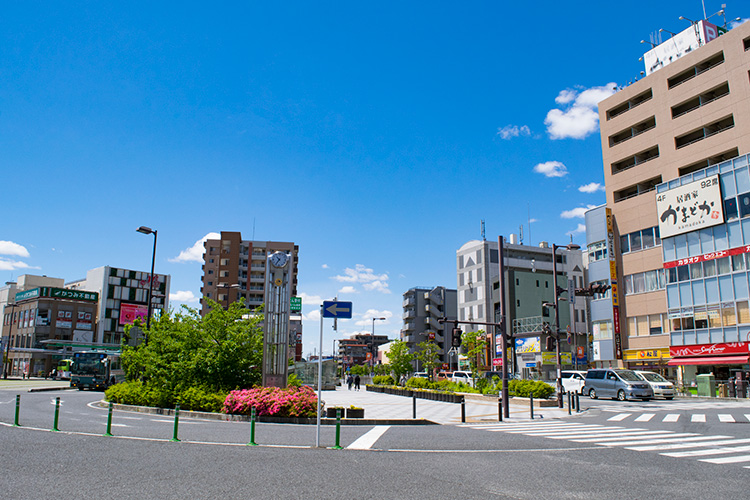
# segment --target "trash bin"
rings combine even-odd
[[[728,396],[728,391],[727,384],[719,384],[718,387],[718,396],[721,398],[727,398]]]
[[[696,376],[697,384],[697,392],[698,396],[709,397],[716,397],[716,389],[715,376],[712,374],[702,374]]]

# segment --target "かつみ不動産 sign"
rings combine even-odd
[[[720,186],[719,175],[692,182],[661,193],[657,193],[656,200],[660,237],[665,238],[724,223],[723,203]]]

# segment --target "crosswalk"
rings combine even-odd
[[[484,431],[515,434],[576,442],[608,447],[617,447],[640,452],[655,452],[666,457],[695,459],[703,462],[717,464],[745,464],[744,468],[750,469],[750,439],[740,439],[727,435],[705,435],[689,432],[676,432],[668,430],[651,430],[637,427],[631,428],[613,425],[590,424],[560,421],[537,421],[533,422],[478,424],[466,424],[461,426]]]
[[[673,411],[686,410],[691,411],[731,409],[743,409],[750,413],[750,399],[742,399],[734,401],[718,400],[712,401],[687,399],[676,401],[663,401],[655,400],[648,402],[622,402],[598,404],[590,407],[606,412],[613,412],[617,413],[625,411],[635,411],[633,410],[658,412],[663,411]],[[581,400],[582,406],[586,405],[585,400]]]
[[[625,412],[614,415],[606,420],[613,422],[633,421],[636,422],[647,422],[678,423],[688,421],[692,423],[707,423],[707,415],[702,413],[685,414],[673,413],[668,413],[664,415],[658,415],[655,413],[643,413],[637,414],[628,412]],[[715,418],[721,423],[746,423],[750,422],[750,413],[746,413],[741,415],[719,413],[710,417]]]

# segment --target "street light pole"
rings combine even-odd
[[[146,326],[147,330],[150,330],[150,322],[152,310],[153,285],[154,281],[154,272],[157,237],[157,230],[144,226],[140,226],[136,231],[143,234],[153,234],[154,238],[152,258],[150,280],[149,284],[148,299],[147,313]],[[147,342],[147,337],[145,337],[145,341]]]
[[[558,408],[563,408],[563,398],[562,394],[563,390],[561,375],[561,359],[560,336],[559,313],[559,294],[565,290],[560,291],[557,282],[557,249],[564,248],[568,250],[577,250],[581,246],[571,243],[566,246],[562,247],[552,244],[552,259],[553,263],[552,267],[553,277],[554,304],[555,314],[555,326],[554,333],[556,349],[556,379]]]
[[[16,303],[12,304],[6,304],[5,308],[6,307],[11,307],[11,314],[9,327],[8,334],[8,338],[6,346],[4,369],[3,378],[6,379],[8,378],[8,365],[10,364],[9,351],[10,353],[11,338],[14,316],[15,311]]]
[[[375,352],[373,352],[375,344],[374,333],[375,321],[378,320],[384,321],[387,319],[384,317],[373,317],[372,320],[372,341],[370,349],[371,358],[370,361],[371,369],[374,364]]]

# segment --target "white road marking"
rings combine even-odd
[[[730,414],[718,414],[719,421],[723,423],[735,422],[735,421],[734,417]]]
[[[715,449],[704,449],[670,453],[663,453],[663,455],[673,457],[689,457],[698,456],[715,455],[739,452],[745,452],[750,451],[750,446],[738,446],[736,447],[730,447]]]
[[[630,416],[632,414],[630,413],[621,413],[619,414],[614,416],[608,419],[608,421],[621,421]]]
[[[375,443],[391,426],[376,426],[360,437],[348,446],[345,448],[350,449],[358,449],[363,450],[370,449]]]
[[[702,441],[717,438],[727,438],[731,436],[705,436],[687,437],[682,436],[678,437],[669,437],[653,439],[649,439],[640,441],[631,441],[621,442],[607,443],[608,446],[619,446],[628,447],[634,445],[654,445],[662,443],[672,443],[676,442],[680,443],[690,441]],[[679,436],[678,434],[673,436]]]
[[[656,414],[650,413],[646,413],[648,414],[643,414],[636,418],[635,421],[638,422],[647,422],[651,420],[655,415]]]
[[[690,448],[695,448],[701,446],[712,446],[729,445],[746,443],[750,443],[750,439],[725,439],[727,440],[712,441],[700,443],[679,443],[660,446],[643,446],[628,448],[637,451],[647,451],[666,450]],[[662,454],[665,455],[671,456],[671,454]]]
[[[680,417],[680,414],[667,414],[662,421],[665,422],[669,423],[673,423],[678,421]]]
[[[699,461],[717,464],[724,464],[735,463],[746,462],[750,461],[750,455],[740,455],[742,456],[729,457],[710,459],[702,459]]]
[[[701,422],[705,423],[706,421],[706,415],[704,414],[693,414],[691,417],[691,422]]]
[[[654,430],[652,431],[644,431],[633,433],[624,433],[616,437],[600,438],[592,438],[576,439],[575,442],[592,442],[596,441],[598,443],[606,441],[623,441],[640,437],[648,438],[667,437],[671,437],[676,434],[671,431],[664,431]],[[689,434],[685,435],[683,436],[692,435],[691,436],[696,434]]]

